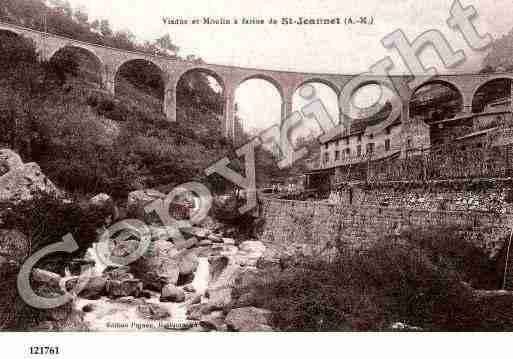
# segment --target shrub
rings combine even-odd
[[[53,196],[45,194],[40,194],[35,196],[33,200],[22,202],[14,206],[5,204],[2,206],[10,208],[3,215],[4,228],[16,229],[25,234],[29,238],[31,255],[49,244],[59,242],[66,234],[71,234],[81,250],[74,253],[69,254],[59,253],[43,258],[37,266],[63,275],[66,262],[70,259],[83,256],[85,252],[96,239],[97,235],[96,230],[102,224],[109,213],[87,205],[80,205],[74,202],[67,203]]]
[[[485,259],[468,249],[464,239],[453,230],[441,229],[437,231],[417,231],[414,237],[413,233],[405,234],[403,241],[393,242],[387,237],[365,252],[340,255],[338,259],[330,263],[317,259],[298,258],[295,262],[300,264],[286,269],[282,272],[263,275],[250,286],[250,300],[252,305],[273,310],[274,326],[287,331],[388,330],[391,324],[400,322],[430,330],[476,330],[482,327],[485,319],[481,313],[476,312],[477,303],[472,290],[461,282],[470,275],[481,275],[478,270],[469,268],[478,263],[486,263]],[[436,237],[436,232],[449,232],[442,237]],[[470,254],[470,262],[465,264],[465,256]],[[444,243],[451,235],[456,239]],[[246,289],[239,288],[239,295]],[[486,328],[498,328],[488,324]],[[455,249],[464,249],[459,254]]]

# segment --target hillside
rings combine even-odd
[[[179,117],[177,123],[169,123],[160,109],[161,101],[147,91],[125,79],[118,80],[116,97],[110,95],[91,84],[67,73],[63,75],[55,65],[37,62],[33,45],[27,41],[20,43],[18,39],[3,35],[1,43],[2,50],[0,90],[1,124],[0,143],[21,152],[25,160],[38,162],[45,173],[63,189],[80,194],[92,194],[105,191],[119,197],[134,189],[165,184],[177,184],[199,177],[209,164],[230,152],[231,147],[222,137],[220,124],[216,114],[206,106],[193,106],[185,101],[179,109]],[[196,116],[187,116],[193,110]]]

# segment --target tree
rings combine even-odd
[[[90,24],[90,28],[95,31],[100,31],[100,21],[97,19],[96,19]]]
[[[88,25],[89,17],[86,9],[84,9],[86,8],[82,6],[78,8],[77,9],[74,15],[76,20],[82,25]]]
[[[100,21],[100,31],[103,36],[108,37],[112,36],[113,33],[108,20],[104,19]]]
[[[73,11],[71,6],[68,0],[51,0],[50,3],[54,8],[60,11],[65,15],[69,17],[73,16]]]
[[[160,38],[156,39],[156,44],[162,49],[169,54],[174,55],[179,51],[179,47],[177,46],[173,43],[169,34],[166,34]]]
[[[134,46],[135,39],[135,35],[129,30],[120,30],[122,31],[117,31],[114,35],[112,39],[114,42],[114,46],[119,48],[130,49],[135,49],[135,44]]]

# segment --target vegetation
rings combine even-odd
[[[17,150],[25,160],[38,162],[44,173],[60,187],[71,192],[88,195],[104,192],[123,199],[129,191],[147,187],[172,186],[193,180],[200,180],[209,185],[214,192],[224,191],[233,185],[217,176],[205,178],[203,170],[215,161],[228,155],[233,161],[235,170],[243,169],[243,161],[236,158],[233,146],[224,139],[222,118],[223,110],[223,93],[212,84],[212,76],[200,71],[191,72],[182,77],[177,90],[177,123],[169,123],[162,112],[164,89],[160,74],[155,67],[143,61],[134,61],[123,65],[118,74],[115,97],[98,88],[97,65],[88,55],[66,51],[60,52],[48,63],[39,63],[33,44],[10,33],[0,32],[2,52],[0,90],[1,122],[0,144]],[[152,43],[138,44],[133,36],[113,32],[106,21],[89,21],[84,9],[73,10],[66,1],[53,0],[49,7],[39,0],[22,0],[0,4],[0,16],[9,21],[41,30],[41,14],[46,14],[48,31],[86,41],[133,50],[141,50],[168,56],[178,49],[168,34]],[[258,183],[268,183],[273,176],[282,174],[268,151],[259,148],[257,158]]]
[[[495,312],[490,310],[488,301],[477,298],[467,282],[478,288],[498,288],[498,276],[494,270],[494,264],[479,250],[468,243],[462,232],[452,228],[434,228],[429,230],[406,233],[399,238],[385,238],[365,253],[344,253],[335,261],[327,263],[317,259],[296,261],[297,265],[259,279],[251,288],[251,300],[254,305],[272,310],[274,314],[274,326],[287,331],[389,330],[392,323],[399,322],[429,330],[508,330],[504,323],[513,318],[512,298],[493,303]]]
[[[483,63],[482,73],[489,73],[494,72],[499,70],[504,71],[513,71],[513,62],[511,56],[513,52],[513,29],[506,34],[501,37],[494,40],[487,55],[484,60]]]

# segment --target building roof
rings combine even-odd
[[[345,131],[340,133],[333,137],[327,140],[320,143],[326,143],[335,141],[349,137],[355,135],[364,134],[367,127],[376,125],[386,119],[388,115],[384,116],[375,116],[370,118],[364,119],[357,119],[352,121],[349,131]],[[399,115],[388,127],[398,125],[401,123],[401,119]]]

